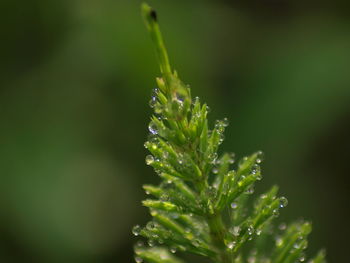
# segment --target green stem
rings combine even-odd
[[[165,47],[162,35],[157,20],[157,14],[148,4],[144,3],[141,5],[142,13],[147,28],[150,33],[153,42],[156,48],[156,52],[159,60],[161,72],[165,76],[166,80],[172,73],[166,48]]]
[[[227,251],[226,244],[225,246],[224,239],[226,231],[226,228],[222,220],[222,218],[220,214],[215,214],[208,217],[207,221],[210,229],[210,233],[213,244],[215,245],[217,249],[219,254],[219,258],[221,263],[231,263],[231,259],[230,255]]]

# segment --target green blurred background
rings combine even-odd
[[[147,125],[151,112],[147,102],[159,72],[150,39],[143,25],[139,10],[140,1],[132,0],[0,0],[0,122],[0,262],[132,262],[132,244],[136,241],[129,231],[134,224],[147,222],[148,213],[139,203],[144,197],[141,187],[144,182],[155,183],[159,180],[143,162],[147,151],[142,147],[147,135]],[[265,151],[264,180],[258,185],[256,193],[275,183],[280,185],[282,194],[289,198],[289,207],[283,211],[279,220],[288,222],[302,217],[312,220],[314,228],[309,247],[310,254],[322,247],[327,247],[329,262],[348,262],[349,229],[348,224],[349,199],[350,103],[350,14],[346,1],[319,2],[290,0],[197,0],[157,1],[148,1],[157,8],[172,62],[185,82],[191,84],[194,95],[198,95],[211,106],[210,119],[228,117],[231,121],[222,150],[234,151],[239,156],[261,149]]]

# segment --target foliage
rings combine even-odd
[[[146,157],[146,164],[152,166],[161,179],[159,186],[144,185],[145,193],[154,197],[143,201],[143,205],[149,208],[152,218],[145,227],[135,226],[132,231],[135,236],[141,236],[147,239],[148,245],[140,241],[135,245],[135,262],[166,263],[179,263],[184,262],[173,254],[186,252],[199,255],[210,259],[214,262],[229,263],[249,262],[278,263],[292,263],[306,260],[305,251],[307,244],[307,237],[311,231],[311,223],[302,220],[288,225],[282,224],[275,228],[271,221],[279,215],[279,210],[287,205],[287,198],[278,196],[278,186],[273,186],[269,191],[259,196],[251,206],[248,198],[254,191],[254,184],[262,178],[260,166],[264,155],[259,151],[240,160],[235,168],[232,167],[235,161],[233,153],[218,154],[218,149],[224,138],[224,131],[228,124],[228,119],[218,120],[213,128],[209,128],[207,117],[209,109],[205,103],[201,103],[198,97],[192,100],[190,88],[181,81],[176,71],[172,70],[157,21],[157,14],[146,4],[142,4],[142,11],[146,24],[156,48],[162,76],[157,79],[158,88],[154,89],[150,104],[154,111],[149,126],[150,136],[145,146],[151,154]],[[322,250],[316,257],[308,262],[319,263],[325,262],[324,252]]]

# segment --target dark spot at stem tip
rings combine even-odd
[[[157,21],[157,15],[156,11],[152,9],[150,12],[150,14],[151,18],[155,21]]]

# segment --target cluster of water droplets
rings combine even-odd
[[[215,128],[219,136],[219,144],[221,144],[224,140],[225,139],[224,132],[225,128],[229,125],[229,122],[227,118],[222,119],[224,120],[217,120],[215,124]]]

